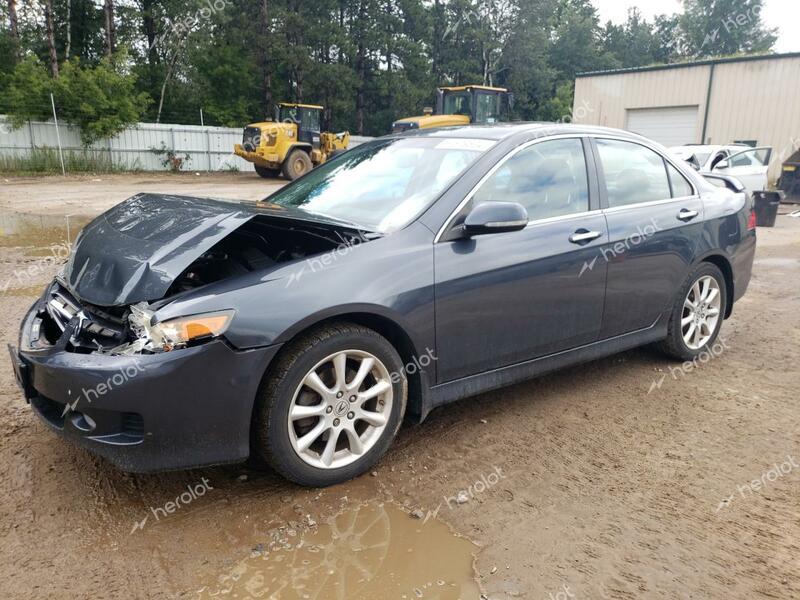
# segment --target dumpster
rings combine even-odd
[[[782,173],[778,183],[778,188],[785,192],[785,202],[800,204],[800,150],[797,150],[782,166]]]
[[[755,203],[756,221],[757,226],[762,227],[774,227],[780,203],[784,195],[782,192],[759,191],[753,193]]]

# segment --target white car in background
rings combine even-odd
[[[749,192],[763,191],[768,189],[768,176],[769,164],[772,153],[772,147],[759,147],[755,148],[741,144],[723,146],[711,145],[689,145],[669,148],[670,152],[675,156],[690,163],[693,167],[702,173],[708,173],[733,177],[739,180]]]

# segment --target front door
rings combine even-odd
[[[730,176],[737,178],[746,187],[749,192],[753,192],[766,190],[768,186],[768,178],[769,164],[773,148],[767,147],[750,149],[734,154],[717,164],[714,170],[715,174]]]
[[[476,204],[495,201],[518,202],[528,210],[529,225],[521,231],[449,240],[447,234],[434,246],[438,382],[443,383],[596,341],[600,330],[605,292],[606,265],[598,259],[600,247],[608,241],[604,216],[599,211],[591,211],[588,172],[584,143],[579,137],[536,142],[511,153],[476,190],[460,214],[460,220]]]

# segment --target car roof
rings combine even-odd
[[[619,137],[627,137],[633,140],[647,139],[627,131],[604,127],[564,123],[542,122],[514,122],[510,123],[487,125],[473,125],[411,130],[390,136],[392,137],[425,137],[471,139],[484,139],[498,141],[505,140],[521,134],[527,134],[531,137],[541,137],[564,134],[607,134]]]

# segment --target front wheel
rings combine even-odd
[[[275,470],[291,481],[308,486],[326,486],[342,482],[368,471],[387,450],[399,429],[406,408],[407,385],[400,356],[388,341],[373,330],[353,324],[343,323],[329,326],[298,339],[289,346],[262,385],[256,409],[254,439],[255,451]]]
[[[284,176],[288,179],[293,181],[309,172],[313,169],[313,164],[307,152],[301,149],[294,149],[288,156],[284,162],[282,168]]]
[[[673,307],[668,326],[668,336],[661,344],[662,350],[671,356],[685,361],[694,359],[713,345],[719,334],[727,308],[727,288],[725,279],[719,268],[710,263],[701,263],[689,276],[680,290]]]

